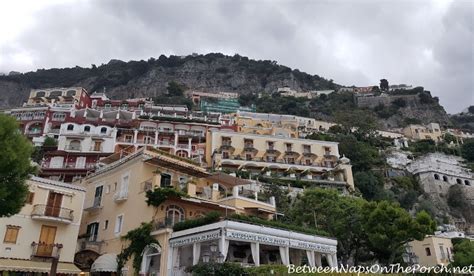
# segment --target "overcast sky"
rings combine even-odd
[[[0,72],[19,71],[23,72],[42,68],[84,66],[106,63],[111,59],[136,60],[167,54],[184,55],[194,53],[220,52],[231,55],[238,53],[254,59],[270,59],[282,64],[331,79],[340,84],[361,86],[377,84],[381,78],[387,78],[391,84],[405,83],[424,87],[440,98],[449,113],[455,113],[474,103],[474,0],[444,1],[405,0],[339,1],[260,1],[256,0],[240,1],[188,1],[92,0],[88,1],[70,0],[7,0],[0,2]]]

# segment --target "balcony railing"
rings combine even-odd
[[[32,218],[42,218],[46,219],[48,218],[53,219],[57,219],[62,220],[68,222],[72,222],[74,218],[73,214],[73,210],[65,208],[51,206],[39,204],[33,206],[33,209],[31,214]]]
[[[91,250],[97,252],[101,252],[102,245],[105,243],[102,241],[96,241],[97,237],[94,238],[88,237],[84,238],[79,238],[78,241],[79,248],[82,250]]]
[[[128,191],[119,191],[115,193],[113,197],[114,201],[119,202],[126,200],[128,197]]]
[[[91,205],[83,210],[87,211],[91,211],[91,212],[102,208],[101,204],[102,198],[103,197],[95,197]]]
[[[162,229],[168,228],[172,228],[174,224],[173,225],[172,219],[168,217],[163,217],[165,218],[160,218],[155,220],[152,222],[153,230],[156,231]]]
[[[85,163],[84,166],[77,166],[77,164],[75,163],[67,163],[53,166],[52,168],[50,162],[46,162],[42,164],[42,168],[45,169],[78,169],[82,170],[87,169],[93,169],[96,167],[96,163]]]
[[[35,257],[49,258],[54,257],[59,257],[61,249],[63,248],[63,244],[55,243],[51,244],[43,242],[32,242],[31,246],[32,248],[32,256]]]
[[[77,151],[81,151],[81,146],[79,145],[69,145],[65,148],[68,150]]]
[[[102,148],[103,150],[102,146],[98,147],[92,146],[90,149],[90,151],[97,152],[102,152]]]

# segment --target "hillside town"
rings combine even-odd
[[[0,218],[0,270],[7,275],[27,275],[53,273],[73,275],[191,275],[190,269],[199,265],[238,264],[238,269],[306,264],[312,267],[336,267],[347,264],[400,262],[406,265],[448,266],[457,258],[453,239],[474,240],[474,176],[459,150],[474,134],[459,129],[445,128],[437,122],[426,124],[408,124],[402,128],[374,129],[368,134],[362,125],[352,125],[287,114],[256,113],[256,105],[242,106],[238,93],[182,90],[182,97],[192,100],[192,106],[156,102],[151,98],[110,99],[105,91],[91,93],[81,87],[33,89],[23,106],[4,110],[5,115],[16,119],[20,134],[28,139],[34,147],[32,163],[37,170],[26,179],[28,190],[24,205],[17,214]],[[414,233],[393,248],[387,243],[383,252],[374,245],[364,252],[358,252],[352,243],[358,234],[355,225],[346,225],[357,220],[355,208],[341,212],[353,217],[335,228],[338,222],[327,214],[340,212],[324,201],[334,197],[337,207],[366,205],[377,210],[392,208],[418,225]],[[383,102],[393,101],[389,92],[414,88],[407,85],[395,85],[381,95],[369,94],[376,90],[372,87],[345,87],[335,90],[297,92],[285,87],[274,91],[283,97],[315,99],[338,93],[354,93],[354,99],[381,97]],[[374,153],[383,157],[382,164],[367,168],[351,157],[360,153],[359,148],[348,149],[370,137],[380,145]],[[381,188],[364,186],[364,178],[376,175],[383,180]],[[348,143],[338,139],[349,135],[363,137]],[[367,223],[385,223],[377,219],[367,219]],[[385,205],[390,195],[394,205]],[[371,206],[381,198],[385,202]],[[385,232],[390,240],[393,233]]]

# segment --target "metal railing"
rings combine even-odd
[[[81,151],[81,146],[79,145],[69,145],[65,148],[68,150],[79,151]]]
[[[128,197],[128,191],[124,191],[120,190],[121,191],[116,192],[113,197],[114,201],[122,201],[127,199]]]
[[[60,255],[60,251],[63,247],[63,245],[58,243],[50,244],[43,242],[34,242],[34,240],[31,244],[32,250],[32,256],[39,257],[57,257]]]
[[[172,218],[166,217],[162,217],[164,218],[160,218],[153,220],[152,225],[154,227],[152,227],[154,231],[167,228],[172,228],[173,226]]]
[[[33,209],[31,215],[34,216],[41,216],[58,218],[66,220],[71,221],[74,219],[73,214],[73,210],[65,208],[50,206],[41,204],[33,205]]]

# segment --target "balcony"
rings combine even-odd
[[[41,129],[29,129],[31,130],[27,130],[25,134],[28,135],[37,135],[41,134]]]
[[[34,257],[44,258],[48,258],[59,257],[61,249],[63,248],[63,245],[58,243],[49,244],[44,242],[32,242],[31,244],[32,252],[31,256]]]
[[[153,231],[157,231],[162,229],[171,228],[172,228],[174,224],[173,223],[171,218],[165,217],[163,218],[155,219],[152,223],[152,225]]]
[[[189,147],[189,145],[187,144],[178,144],[177,147],[179,149],[186,149],[186,151]]]
[[[71,163],[66,163],[58,165],[56,164],[53,166],[52,167],[50,162],[45,162],[43,163],[42,164],[42,169],[45,170],[91,170],[95,169],[97,164],[95,163],[91,163],[91,162],[83,164],[83,166],[77,166],[77,164],[75,162]]]
[[[31,214],[31,218],[33,219],[49,221],[53,221],[62,223],[69,224],[73,221],[74,217],[73,216],[73,210],[65,208],[49,206],[47,205],[38,204],[33,206],[33,209]]]
[[[247,163],[252,163],[262,168],[271,166],[275,168],[287,169],[293,167],[298,170],[314,169],[315,171],[319,171],[328,170],[328,168],[334,168],[334,165],[328,166],[322,166],[322,164],[317,163],[313,162],[313,165],[306,165],[305,163],[297,162],[290,163],[280,159],[278,159],[275,161],[269,161],[263,158],[252,158],[252,160],[242,160],[246,159],[239,156],[233,156],[230,158],[222,158],[222,164],[227,165],[231,165],[246,166]]]
[[[66,145],[66,150],[75,151],[81,151],[81,146],[79,145],[68,145],[67,147]]]
[[[119,191],[114,194],[113,198],[115,202],[122,202],[126,200],[127,200],[128,196],[128,191]]]
[[[96,211],[102,209],[101,202],[102,197],[95,197],[93,201],[91,206],[88,207],[83,210],[85,211],[91,212]]]
[[[88,237],[78,238],[78,246],[80,249],[81,250],[89,250],[100,253],[102,248],[102,245],[105,243],[102,241],[97,241],[97,236],[93,237],[94,238]]]
[[[102,146],[98,147],[92,146],[90,149],[91,152],[102,152],[103,149]]]

